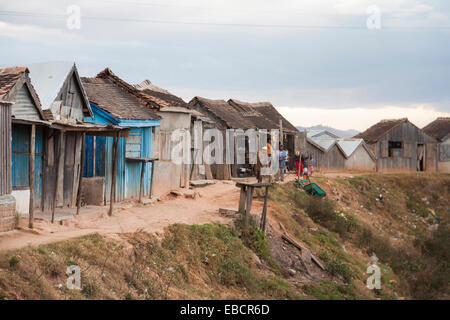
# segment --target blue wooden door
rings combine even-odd
[[[12,185],[15,190],[27,189],[30,187],[29,174],[30,137],[31,131],[31,126],[27,125],[18,125],[14,124],[12,127]],[[34,186],[34,208],[41,208],[42,188],[42,168],[43,146],[43,128],[39,126],[36,127],[35,148]]]
[[[38,126],[36,127],[35,148],[35,153],[34,176],[34,208],[41,208],[42,204],[42,199],[43,193],[42,195],[43,185],[43,128],[44,127]]]

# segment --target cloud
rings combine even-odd
[[[0,15],[0,39],[3,43],[0,58],[1,64],[14,65],[53,60],[75,60],[83,75],[94,75],[107,66],[126,80],[135,83],[147,78],[188,100],[197,94],[213,98],[236,98],[253,101],[271,101],[276,105],[296,107],[313,107],[317,109],[377,108],[389,105],[408,107],[414,104],[432,105],[436,110],[450,110],[450,94],[447,76],[450,72],[450,43],[448,39],[450,29],[408,29],[413,26],[447,26],[450,8],[448,1],[402,0],[324,0],[320,1],[272,0],[183,0],[171,0],[146,2],[142,0],[103,0],[31,1],[18,0],[2,3],[1,10],[51,14],[55,17],[39,17]],[[384,29],[374,32],[366,30],[367,7],[375,3],[381,7],[383,26],[391,24],[406,28]],[[81,30],[67,30],[65,21],[66,7],[72,4],[80,5],[82,24]],[[330,28],[277,28],[245,27],[240,24],[273,24],[305,26],[327,26]],[[212,25],[171,24],[170,21],[208,23]],[[331,27],[336,25],[358,27],[353,29]],[[145,20],[155,20],[168,23],[153,23]],[[234,27],[219,24],[239,24]]]
[[[411,106],[407,108],[395,106],[383,106],[376,109],[354,108],[330,110],[317,108],[311,108],[305,107],[301,108],[281,107],[277,108],[280,113],[296,126],[304,126],[306,127],[321,124],[344,130],[349,129],[354,129],[362,131],[383,119],[395,119],[407,117],[414,124],[421,128],[437,118],[438,117],[450,116],[450,112],[442,112],[436,111],[433,107],[424,105],[419,105],[415,106]]]

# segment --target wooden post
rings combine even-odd
[[[54,223],[55,214],[55,210],[57,203],[58,193],[60,181],[62,177],[60,175],[63,162],[61,161],[62,155],[63,154],[65,150],[64,141],[64,131],[60,131],[59,136],[58,156],[57,159],[57,167],[55,177],[56,178],[55,185],[54,196],[52,210],[52,215],[51,222]]]
[[[248,227],[250,217],[252,201],[253,187],[249,186],[247,188],[247,204],[245,216],[245,229],[249,228]]]
[[[152,198],[153,184],[153,180],[154,170],[155,168],[154,161],[151,161],[151,165],[150,178],[150,185],[149,196],[150,200]]]
[[[247,196],[246,198],[246,193],[245,186],[241,185],[240,188],[240,196],[238,212],[244,214],[245,212],[245,207]]]
[[[85,140],[86,136],[84,132],[82,135],[81,155],[81,159],[79,176],[79,180],[77,194],[77,210],[76,215],[79,215],[81,207],[81,203],[82,185],[83,173],[84,169],[85,149]],[[95,147],[94,149],[94,155],[95,153]]]
[[[33,228],[34,216],[34,179],[35,145],[35,139],[36,125],[32,123],[31,127],[30,142],[29,166],[29,182],[30,190],[29,213],[29,228],[31,229]]]
[[[117,168],[118,151],[119,147],[119,140],[120,138],[119,131],[114,139],[113,148],[113,156],[112,154],[113,159],[112,178],[111,183],[110,202],[110,206],[108,214],[110,216],[112,216],[113,210],[113,205],[115,200],[115,196]]]
[[[280,138],[280,145],[283,145],[284,139],[283,130],[283,126],[281,118],[279,122]],[[278,151],[278,147],[277,145],[277,149]]]
[[[268,198],[269,188],[267,185],[265,188],[265,195],[263,209],[261,219],[261,225],[260,227],[263,232],[265,232],[266,223],[267,207]]]
[[[144,176],[145,172],[146,162],[142,161],[141,164],[142,164],[141,171],[140,183],[139,198],[139,202],[142,203],[143,188],[144,180]]]

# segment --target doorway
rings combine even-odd
[[[417,171],[419,171],[421,172],[425,170],[425,149],[423,144],[418,144],[417,147]]]

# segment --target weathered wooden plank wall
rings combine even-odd
[[[40,120],[41,118],[35,106],[28,88],[24,85],[21,89],[18,90],[14,98],[15,103],[12,107],[12,115],[19,119],[34,120]]]
[[[377,142],[375,148],[375,152],[378,160],[377,163],[377,171],[417,171],[417,153],[418,145],[422,144],[426,146],[425,151],[425,171],[436,172],[437,164],[437,142],[415,126],[408,122],[405,122],[392,129]],[[389,141],[395,141],[402,142],[404,150],[401,157],[389,157],[388,151]]]
[[[12,190],[11,167],[11,108],[9,104],[0,103],[0,195],[10,194]]]

